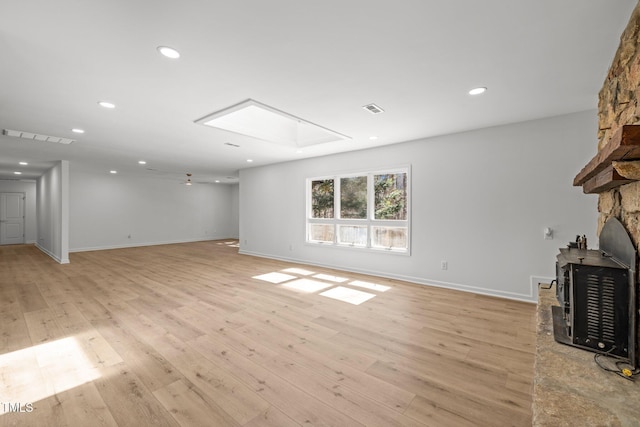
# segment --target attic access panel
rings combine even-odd
[[[254,100],[249,99],[238,104],[213,113],[195,121],[196,123],[248,136],[284,146],[301,147],[352,139],[347,136],[297,117]]]

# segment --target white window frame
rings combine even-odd
[[[411,166],[399,166],[399,167],[360,171],[307,178],[306,183],[306,218],[305,243],[311,245],[352,249],[355,250],[410,255],[411,247]],[[374,177],[377,175],[405,173],[407,178],[406,189],[407,220],[375,220],[375,206]],[[367,219],[340,218],[341,200],[340,184],[342,178],[349,178],[367,175]],[[312,181],[333,180],[334,184],[334,218],[312,218]],[[389,248],[373,247],[372,242],[372,228],[379,227],[407,227],[407,248]],[[367,226],[367,239],[365,246],[339,242],[339,229],[340,225]],[[334,226],[334,235],[333,242],[310,240],[310,227],[314,224],[329,224]]]

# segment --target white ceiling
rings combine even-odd
[[[72,145],[33,142],[0,135],[0,178],[16,179],[15,170],[25,171],[21,178],[35,178],[56,159],[70,160],[72,168],[176,178],[190,171],[196,181],[228,180],[246,167],[352,150],[597,108],[597,96],[636,0],[394,0],[267,0],[135,0],[84,1],[78,0],[5,0],[0,3],[0,127],[75,139]],[[313,146],[298,154],[295,148],[272,144],[193,123],[197,119],[250,98],[350,137],[352,140]],[[178,61],[162,57],[155,49],[161,45],[172,46],[183,55]],[[386,111],[374,116],[361,107],[374,102]],[[478,86],[489,87],[484,95],[472,97],[467,91]],[[118,106],[110,111],[96,105],[104,99]],[[85,129],[83,136],[71,133],[72,127]],[[16,166],[20,160],[32,163],[26,167]],[[146,166],[136,164],[141,158],[148,162]]]

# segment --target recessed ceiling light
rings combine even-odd
[[[488,89],[485,87],[478,87],[473,89],[468,92],[471,95],[478,95],[483,93]]]
[[[117,171],[115,170],[111,170],[110,173],[113,174],[117,174]]]
[[[29,164],[26,162],[19,162],[19,165],[25,166]]]
[[[220,180],[215,180],[215,183],[220,183]]]
[[[371,140],[375,140],[379,138],[376,136],[370,136],[369,139]]]
[[[116,105],[110,102],[105,101],[101,101],[97,103],[104,108],[113,109],[114,109]]]
[[[16,175],[20,175],[23,173],[19,171],[15,171],[14,174]]]
[[[82,134],[86,132],[82,129],[77,128],[73,128],[72,131],[73,132],[75,133]]]
[[[303,152],[303,150],[297,150],[296,153],[298,154],[302,154]]]
[[[170,47],[164,46],[159,46],[157,49],[162,55],[168,58],[173,59],[177,59],[180,57],[180,53],[176,50]]]
[[[147,162],[143,160],[139,160],[138,163],[141,165],[145,165]]]
[[[251,159],[247,159],[247,163],[248,162],[250,163],[254,161]]]

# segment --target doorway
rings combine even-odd
[[[24,223],[25,201],[25,193],[0,193],[0,245],[19,244],[25,243]]]

